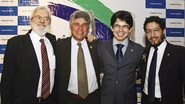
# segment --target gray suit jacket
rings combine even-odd
[[[129,41],[128,46],[125,53],[122,61],[121,64],[118,64],[113,48],[113,41],[112,39],[110,40],[105,40],[107,41],[100,42],[98,49],[99,54],[101,62],[102,62],[102,70],[104,74],[104,76],[102,80],[101,99],[101,104],[137,104],[136,84],[136,70],[142,56],[143,51],[143,47],[140,45],[130,40]]]

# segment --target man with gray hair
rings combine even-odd
[[[71,14],[69,22],[70,22],[70,27],[72,36],[65,39],[58,39],[57,43],[56,44],[56,62],[57,60],[56,69],[55,86],[55,90],[57,102],[56,104],[100,104],[100,90],[99,92],[100,85],[99,80],[100,82],[99,75],[99,60],[96,47],[96,41],[90,42],[88,42],[86,38],[88,34],[89,30],[90,21],[90,17],[88,13],[84,11],[77,10]]]
[[[51,14],[48,8],[43,6],[34,9],[32,14],[30,18],[30,22],[31,30],[29,30],[29,32],[24,35],[19,35],[12,38],[8,40],[8,41],[5,53],[3,67],[0,90],[1,94],[2,104],[54,104],[52,97],[52,91],[54,83],[55,63],[54,45],[56,41],[56,40],[55,36],[49,33],[48,32],[49,29],[51,24]]]

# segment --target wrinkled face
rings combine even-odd
[[[146,32],[145,30],[146,36],[148,40],[151,44],[152,46],[156,46],[160,45],[163,41],[164,37],[164,31],[160,28],[159,24],[158,24],[155,22],[151,22],[147,24],[146,27]]]
[[[78,18],[74,20],[73,19],[70,25],[70,27],[72,35],[76,41],[80,42],[86,37],[87,37],[88,32],[89,28],[89,25],[87,21],[82,18]]]
[[[30,25],[32,28],[32,30],[40,36],[43,37],[48,31],[50,27],[51,22],[51,18],[49,16],[48,12],[46,10],[42,9],[38,10],[36,12],[30,20]]]
[[[129,24],[128,25],[125,21],[121,21],[120,19],[117,19],[115,23],[112,27],[112,31],[114,36],[117,41],[122,41],[129,36],[129,32],[131,31]]]

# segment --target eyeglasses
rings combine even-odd
[[[153,34],[158,33],[159,33],[161,29],[158,28],[156,29],[151,30],[153,29],[147,29],[145,33],[148,34],[155,33]]]
[[[116,29],[129,29],[131,27],[129,25],[125,25],[121,26],[117,24],[113,25],[113,28]]]
[[[31,18],[36,19],[34,20],[39,21],[43,20],[48,22],[52,19],[49,17],[42,17],[38,15],[35,16]]]

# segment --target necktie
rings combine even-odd
[[[46,47],[44,41],[44,39],[40,39],[41,45],[41,49],[42,63],[42,82],[41,93],[41,97],[43,97],[45,99],[49,96],[50,92],[50,76],[49,63],[47,53]]]
[[[83,50],[81,46],[81,43],[78,43],[79,48],[78,51],[77,62],[77,66],[78,80],[78,92],[79,96],[80,96],[84,99],[87,97],[88,93],[88,85],[87,76],[85,62]]]
[[[122,44],[116,44],[117,48],[116,57],[118,61],[118,63],[121,63],[121,61],[123,58],[123,56],[122,49],[124,45]]]
[[[155,84],[156,70],[157,56],[157,50],[159,49],[155,48],[155,50],[153,54],[152,60],[150,66],[148,80],[148,95],[152,98],[154,99],[155,95]]]

